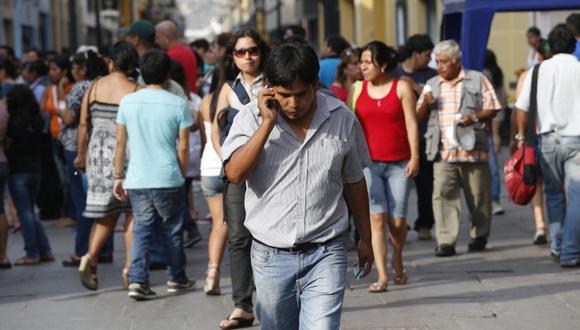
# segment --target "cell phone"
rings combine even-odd
[[[362,268],[361,268],[359,264],[357,263],[353,269],[353,274],[357,280],[360,280],[362,277],[362,275],[366,269],[367,265],[367,263],[364,264]]]
[[[273,99],[269,99],[266,101],[266,105],[269,109],[274,111],[279,109],[279,104],[277,100]]]

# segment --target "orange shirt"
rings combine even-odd
[[[65,101],[67,96],[71,90],[74,84],[70,83],[65,86],[64,91],[64,99],[58,100],[56,95],[57,91],[57,86],[53,84],[47,88],[47,92],[44,105],[42,110],[50,114],[50,124],[49,128],[51,136],[56,139],[59,137],[61,126],[60,119],[56,113],[57,107],[57,103],[61,101]]]

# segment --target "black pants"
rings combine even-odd
[[[432,203],[433,187],[433,162],[427,160],[425,152],[425,141],[420,141],[420,167],[419,174],[414,179],[416,187],[418,200],[417,198],[418,217],[415,222],[414,229],[417,230],[421,228],[426,228],[431,229],[434,224],[434,220]]]
[[[252,296],[254,288],[253,275],[251,264],[250,253],[252,238],[250,233],[244,225],[245,215],[244,200],[246,187],[245,182],[239,185],[227,183],[224,189],[224,218],[228,225],[228,242],[229,247],[232,288],[233,292],[232,296],[235,306],[251,313],[253,309]]]

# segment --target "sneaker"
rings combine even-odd
[[[456,255],[456,251],[454,246],[449,244],[441,244],[436,247],[435,251],[435,255],[438,257],[447,257]]]
[[[552,261],[556,263],[560,263],[560,255],[552,251],[551,251],[549,256]]]
[[[153,291],[152,291],[148,285],[146,285],[138,283],[131,283],[129,286],[128,290],[129,290],[128,296],[133,299],[137,301],[150,300],[155,299],[157,298],[157,294]]]
[[[174,293],[186,290],[192,289],[195,285],[195,280],[186,279],[185,280],[180,282],[174,281],[167,281],[166,286],[167,284],[167,292],[170,293]]]
[[[505,211],[499,202],[492,202],[492,214],[495,215],[500,215],[505,213]]]
[[[199,235],[192,236],[188,236],[184,241],[184,248],[192,248],[195,244],[199,243],[202,239],[201,235],[197,234]]]
[[[487,242],[487,238],[483,237],[472,239],[468,246],[469,253],[470,252],[477,252],[484,251],[486,247]]]
[[[533,244],[536,245],[545,245],[548,243],[545,231],[544,229],[537,229],[534,237]]]
[[[575,268],[580,267],[580,259],[576,259],[572,260],[563,262],[560,263],[561,268]]]
[[[422,227],[417,230],[417,236],[418,240],[430,240],[432,239],[431,230],[428,228],[426,228]]]

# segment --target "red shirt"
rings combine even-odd
[[[195,56],[190,48],[183,44],[179,44],[174,46],[167,51],[167,55],[172,59],[180,63],[185,71],[186,81],[189,88],[191,92],[197,93],[196,84],[195,84],[197,76],[197,61]]]
[[[344,88],[343,87],[332,84],[329,89],[335,94],[337,98],[344,102],[346,102],[348,91]]]
[[[408,141],[404,114],[402,105],[397,95],[397,89],[398,79],[395,79],[389,93],[381,99],[374,99],[369,96],[367,90],[367,81],[363,82],[361,93],[356,103],[356,115],[360,122],[368,145],[372,161],[386,162],[408,160],[411,156],[410,147]]]

